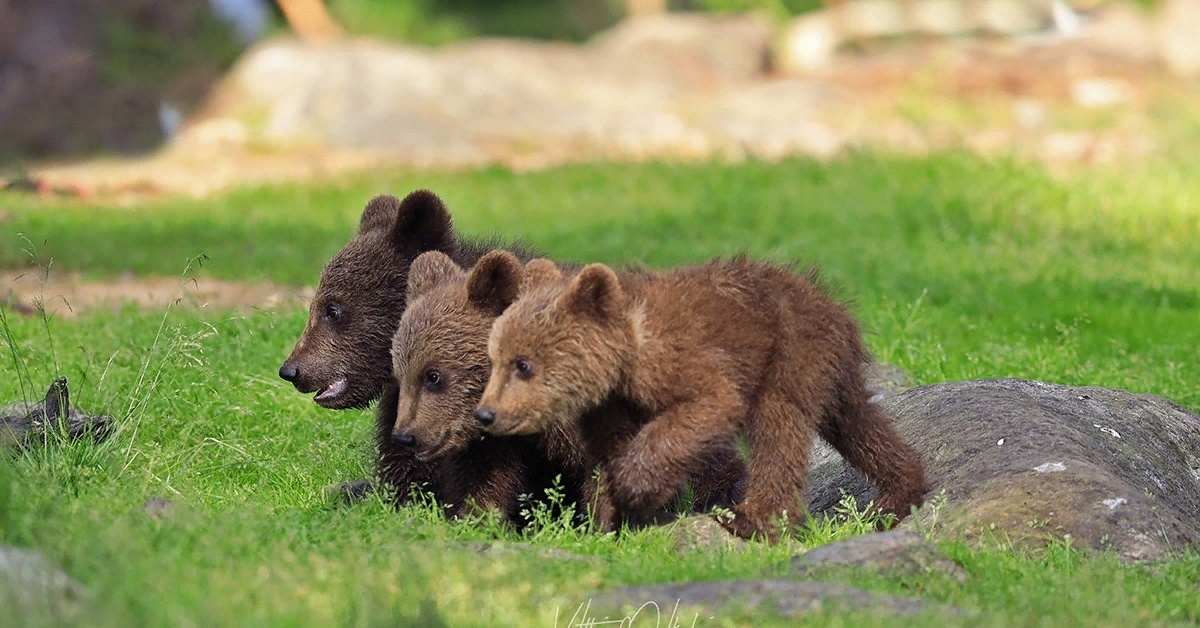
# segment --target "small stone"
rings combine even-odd
[[[689,553],[697,551],[720,551],[740,548],[747,545],[747,541],[731,534],[711,516],[700,515],[683,518],[678,520],[668,527],[675,540],[674,546],[677,553]]]
[[[835,542],[813,549],[792,559],[792,571],[799,574],[810,574],[834,568],[868,568],[890,576],[910,576],[940,573],[959,581],[965,580],[967,573],[960,565],[940,551],[935,545],[917,533],[906,530],[894,530],[886,532],[866,534]]]
[[[147,499],[142,506],[142,511],[152,518],[159,519],[172,513],[177,509],[176,503],[169,499],[157,496]]]
[[[518,556],[536,556],[540,558],[561,561],[572,561],[595,562],[597,558],[555,548],[540,547],[529,543],[519,542],[485,541],[465,541],[453,545],[471,551],[483,556],[493,557]]]
[[[905,616],[921,614],[932,608],[956,613],[958,609],[933,605],[919,599],[878,594],[839,583],[780,580],[737,580],[626,587],[594,593],[575,608],[567,607],[568,616],[574,611],[576,619],[614,618],[613,613],[625,612],[649,619],[657,614],[661,618],[670,615],[679,621],[678,625],[693,625],[693,619],[701,617],[696,608],[701,607],[707,610],[758,616],[768,613],[789,617],[836,608]],[[586,613],[586,618],[580,618],[578,613]]]

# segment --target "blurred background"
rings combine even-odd
[[[0,0],[0,175],[8,188],[77,195],[126,190],[202,193],[241,182],[306,177],[383,164],[462,167],[496,164],[525,169],[591,159],[823,156],[863,144],[907,151],[963,147],[985,153],[1012,153],[1052,163],[1104,162],[1169,154],[1196,137],[1195,99],[1200,71],[1200,0],[328,0]]]

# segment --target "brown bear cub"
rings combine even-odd
[[[302,392],[315,393],[314,402],[331,409],[365,408],[376,399],[380,400],[376,415],[377,470],[380,479],[394,494],[397,504],[406,502],[411,483],[429,483],[436,494],[436,469],[431,465],[417,462],[408,448],[392,442],[391,433],[396,414],[397,391],[392,383],[390,348],[393,335],[405,308],[409,267],[416,257],[426,251],[442,251],[460,265],[469,266],[490,249],[498,248],[496,243],[465,240],[456,237],[449,213],[438,196],[426,190],[417,190],[401,200],[385,195],[370,200],[362,214],[356,234],[324,267],[312,302],[307,326],[278,374]],[[524,259],[532,256],[519,247],[507,246]]]
[[[409,271],[406,308],[392,342],[393,373],[398,395],[390,441],[409,448],[418,462],[436,465],[438,481],[437,496],[452,517],[472,508],[500,511],[509,521],[520,524],[521,496],[539,494],[560,477],[570,506],[578,503],[582,478],[570,474],[543,455],[534,436],[488,437],[472,416],[486,382],[488,370],[486,343],[493,319],[512,300],[505,295],[470,291],[479,274],[487,273],[487,256],[468,273],[441,252],[428,252],[416,258]]]
[[[750,478],[744,499],[733,507],[734,517],[722,524],[740,537],[778,539],[781,518],[793,522],[802,517],[810,449],[817,433],[880,487],[878,510],[902,518],[921,503],[926,485],[919,455],[901,439],[888,418],[870,401],[861,370],[868,356],[857,323],[847,309],[822,292],[814,277],[796,277],[789,269],[739,258],[665,272],[615,272],[605,265],[591,264],[578,273],[530,290],[495,321],[488,345],[492,371],[476,417],[495,435],[536,435],[617,397],[628,401],[652,417],[605,467],[615,507],[633,515],[661,507],[698,468],[706,453],[742,434],[750,447]]]
[[[543,273],[525,273],[517,256],[502,250],[489,253],[467,272],[460,268],[448,257],[436,252],[422,254],[412,265],[408,285],[409,304],[395,335],[392,347],[394,375],[399,392],[393,439],[411,446],[420,460],[441,460],[460,498],[471,497],[479,506],[513,513],[518,495],[543,488],[554,475],[560,474],[569,494],[580,495],[603,529],[612,529],[613,513],[593,476],[596,465],[569,424],[559,423],[538,436],[486,437],[482,426],[473,416],[489,377],[487,343],[494,320],[518,297],[520,291],[546,273],[557,279],[560,271],[547,260],[539,260]],[[740,497],[746,473],[745,464],[731,443],[705,461],[711,473],[694,481],[695,500],[702,505],[733,505]],[[630,435],[606,441],[626,441],[641,423],[633,418],[624,403],[598,404],[591,412],[604,417],[600,423],[611,429],[628,429]]]

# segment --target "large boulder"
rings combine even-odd
[[[266,42],[245,53],[202,115],[185,126],[178,145],[189,149],[230,142],[269,146],[313,146],[373,152],[391,160],[420,165],[469,166],[498,162],[521,166],[605,157],[692,157],[711,153],[713,140],[689,118],[682,100],[753,81],[764,73],[772,35],[769,24],[755,18],[673,14],[629,21],[583,45],[488,38],[435,49],[364,40],[313,43],[286,39]]]
[[[1200,416],[1162,397],[1093,387],[1075,387],[1012,379],[935,384],[912,389],[878,400],[895,419],[901,435],[921,453],[931,485],[928,497],[935,503],[944,494],[945,505],[929,505],[912,526],[938,519],[955,532],[973,538],[989,535],[1023,545],[1069,536],[1076,546],[1112,550],[1127,561],[1159,560],[1173,550],[1200,542]],[[838,503],[843,489],[863,504],[876,497],[873,486],[837,456],[826,454],[813,470],[809,509],[827,513]]]

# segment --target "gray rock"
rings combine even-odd
[[[674,539],[675,550],[680,553],[689,553],[697,551],[716,551],[736,549],[746,546],[747,541],[731,534],[712,517],[704,515],[683,517],[668,526],[668,530]]]
[[[589,46],[595,53],[637,71],[645,77],[707,85],[719,82],[741,82],[761,76],[768,69],[773,39],[772,25],[764,19],[751,15],[678,13],[642,17],[624,21],[593,39]]]
[[[66,378],[58,378],[52,383],[43,399],[37,402],[13,404],[0,408],[0,446],[28,446],[38,444],[61,433],[71,440],[89,437],[99,442],[111,433],[112,421],[110,417],[91,415],[70,406],[69,395]]]
[[[944,507],[925,510],[910,525],[924,525],[935,519],[945,523],[948,531],[974,538],[991,534],[1020,545],[1036,545],[1054,537],[1070,537],[1076,546],[1113,550],[1126,561],[1161,560],[1171,551],[1200,541],[1200,416],[1160,397],[1092,387],[1075,387],[1011,379],[937,384],[909,390],[879,402],[895,417],[899,431],[922,455],[931,485],[929,495],[945,495]],[[841,460],[832,460],[813,469],[810,512],[829,512],[845,490],[863,504],[875,498],[873,486]]]
[[[540,558],[558,561],[569,561],[596,562],[597,558],[554,548],[540,547],[529,543],[519,542],[487,541],[465,541],[452,545],[491,558],[499,558],[517,556],[535,556]]]
[[[849,568],[865,568],[889,575],[904,576],[921,576],[933,573],[940,573],[959,581],[965,580],[967,573],[958,563],[944,554],[932,543],[919,534],[906,530],[895,530],[886,532],[860,535],[818,547],[793,558],[791,565],[792,571],[804,575],[819,574],[829,570]]]
[[[923,600],[874,593],[839,583],[778,580],[737,580],[627,587],[597,592],[570,611],[598,619],[638,616],[647,625],[653,625],[653,618],[665,619],[670,616],[678,620],[680,625],[691,625],[697,606],[709,611],[736,612],[756,615],[770,613],[787,617],[834,608],[890,615],[918,615],[933,607]]]
[[[204,111],[204,118],[186,123],[174,146],[201,150],[232,142],[290,147],[320,147],[363,152],[388,161],[427,166],[473,166],[500,161],[527,168],[577,159],[624,157],[704,156],[729,142],[727,137],[709,137],[700,124],[689,119],[687,102],[725,87],[749,83],[763,74],[772,38],[770,24],[752,17],[677,14],[631,20],[583,45],[492,39],[467,42],[436,50],[364,40],[316,43],[291,40],[267,41],[247,51]]]
[[[17,617],[31,617],[44,613],[62,616],[71,614],[78,608],[74,605],[88,595],[83,586],[49,561],[37,551],[9,546],[0,546],[0,608],[4,608],[8,619],[14,619],[12,612],[17,611]]]
[[[158,519],[165,517],[176,511],[178,507],[174,501],[166,498],[156,496],[148,499],[142,504],[142,511],[147,515],[153,518]]]

